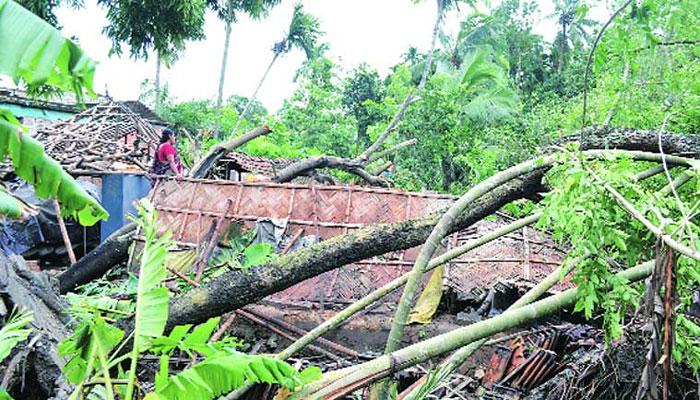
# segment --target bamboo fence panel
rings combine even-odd
[[[154,205],[159,214],[159,229],[163,232],[170,229],[180,246],[194,247],[200,244],[214,220],[223,217],[233,223],[240,223],[251,229],[259,218],[286,219],[288,223],[286,233],[290,237],[303,228],[305,235],[317,235],[322,241],[371,224],[394,222],[426,215],[449,205],[455,200],[453,196],[354,186],[322,186],[257,182],[215,181],[186,179],[162,181],[152,194]],[[474,290],[491,287],[499,280],[523,284],[536,282],[560,264],[564,255],[550,239],[537,230],[529,229],[505,237],[468,253],[451,263],[445,276],[445,285],[453,290],[467,294]],[[330,303],[358,299],[410,270],[417,255],[418,248],[388,254],[337,269],[307,280],[271,296],[272,301],[288,303]],[[445,243],[445,247],[452,248],[509,222],[503,216],[491,221],[483,221],[452,236]],[[529,265],[529,279],[523,275],[523,265]],[[387,300],[396,302],[398,293]],[[527,249],[523,246],[527,236]],[[233,207],[226,206],[233,200]]]

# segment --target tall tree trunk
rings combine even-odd
[[[567,45],[567,26],[566,22],[562,22],[562,35],[560,39],[559,50],[559,58],[558,67],[557,71],[559,75],[563,72],[563,69],[565,60],[565,56]]]
[[[160,112],[160,100],[161,94],[160,83],[161,61],[161,57],[158,51],[156,62],[155,88],[155,102],[154,104],[155,112],[158,113]]]
[[[439,26],[442,18],[444,7],[444,0],[437,0],[437,14],[435,24],[433,30],[431,42],[431,46],[426,63],[424,67],[423,74],[420,82],[418,86],[418,91],[422,91],[427,81],[427,78],[430,72],[433,56],[434,51],[439,31]]]
[[[248,112],[252,104],[255,100],[260,89],[263,83],[266,79],[272,67],[278,58],[281,53],[275,52],[274,56],[267,68],[264,74],[258,84],[252,96],[248,100],[244,109],[241,113],[239,117],[238,121],[232,133],[238,132],[237,131]]]
[[[222,103],[223,91],[224,84],[225,80],[225,75],[227,63],[231,32],[232,28],[232,21],[230,18],[225,21],[225,36],[224,49],[222,59],[218,89],[216,104],[216,110],[217,114],[220,112]]]

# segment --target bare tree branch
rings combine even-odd
[[[260,136],[269,134],[273,131],[266,125],[263,125],[226,143],[216,145],[198,162],[195,165],[190,173],[190,177],[197,178],[203,178],[210,169],[214,165],[224,156],[234,149],[241,146],[250,141]]]

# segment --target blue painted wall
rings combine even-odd
[[[137,215],[134,203],[148,194],[151,188],[149,178],[141,175],[119,174],[113,175],[104,175],[102,178],[102,206],[109,212],[110,216],[108,220],[101,222],[101,241],[104,241],[110,234],[129,222],[127,218],[128,214]]]

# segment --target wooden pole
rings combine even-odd
[[[77,260],[71,244],[65,224],[65,223],[61,215],[60,205],[59,205],[58,201],[54,200],[53,202],[56,215],[59,225],[63,240],[67,250],[71,265],[75,264]]]

